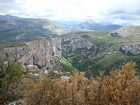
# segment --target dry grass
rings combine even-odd
[[[51,79],[47,76],[43,76],[38,83],[30,82],[30,86],[26,89],[25,94],[25,99],[26,105],[140,105],[140,81],[138,76],[136,76],[134,68],[135,64],[131,62],[129,62],[123,66],[121,70],[116,71],[112,71],[109,76],[104,76],[103,73],[100,73],[100,76],[96,78],[85,79],[84,73],[80,73],[80,75],[79,75],[75,73],[74,75],[70,76],[70,80],[62,80],[59,78],[55,79]]]

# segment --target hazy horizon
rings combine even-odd
[[[2,15],[7,14],[16,16],[20,17],[31,18],[44,18],[52,20],[85,20],[90,19],[94,21],[103,22],[109,22],[119,24],[131,24],[140,25],[140,0],[95,0],[58,0],[60,1],[52,0],[7,0],[0,0],[0,14]]]

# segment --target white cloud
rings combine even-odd
[[[47,17],[51,19],[75,19],[73,18],[80,19],[86,19],[91,18],[95,20],[106,21],[111,21],[118,20],[114,22],[123,23],[130,20],[136,21],[134,20],[136,19],[138,23],[140,15],[140,0],[6,0],[0,0],[0,14],[10,14],[18,16],[31,17],[36,17],[45,18]]]

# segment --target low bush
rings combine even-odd
[[[31,82],[26,89],[24,94],[26,105],[140,105],[140,82],[139,78],[136,74],[135,69],[135,63],[129,62],[123,66],[121,70],[115,70],[111,72],[109,76],[104,76],[103,72],[96,78],[91,78],[89,79],[85,78],[84,73],[75,73],[71,75],[69,80],[63,80],[59,78],[53,78],[53,79],[47,76],[47,75],[42,77],[38,82]]]

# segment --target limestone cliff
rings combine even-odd
[[[61,38],[55,37],[57,38],[45,39],[47,38],[32,41],[28,42],[26,42],[24,46],[15,47],[9,48],[5,48],[4,51],[7,52],[10,57],[16,60],[16,59],[23,63],[24,65],[24,63],[36,65],[41,68],[47,69],[52,67],[54,64],[54,57],[61,57]]]
[[[25,42],[23,46],[12,47],[10,48],[5,48],[4,50],[10,57],[12,59],[16,61],[17,60],[23,63],[23,64],[27,64],[36,65],[40,68],[47,69],[54,67],[56,65],[55,63],[55,59],[56,57],[60,58],[62,54],[63,51],[64,53],[76,51],[78,49],[83,49],[87,51],[87,50],[94,49],[92,53],[95,53],[96,51],[96,46],[94,45],[89,41],[77,35],[66,35],[62,36],[48,39],[44,38],[42,38],[37,40],[26,42]]]

